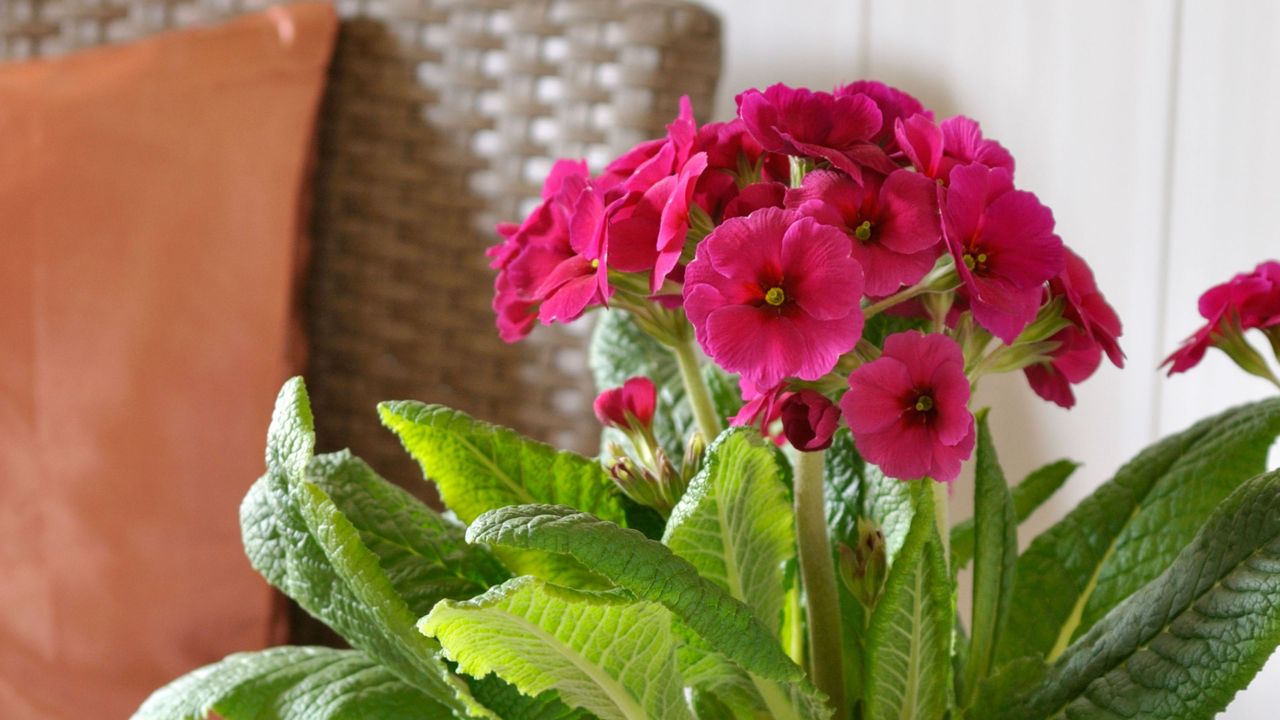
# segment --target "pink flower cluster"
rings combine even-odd
[[[1200,363],[1209,347],[1217,346],[1222,348],[1238,362],[1243,360],[1237,356],[1244,331],[1257,329],[1266,332],[1272,339],[1273,344],[1280,354],[1280,262],[1272,260],[1261,263],[1251,272],[1237,274],[1230,280],[1207,290],[1199,299],[1199,311],[1206,323],[1185,340],[1181,347],[1166,359],[1162,366],[1169,366],[1168,375],[1184,372]]]
[[[737,119],[697,127],[687,101],[664,138],[642,143],[592,177],[582,163],[561,161],[546,180],[542,204],[520,225],[499,227],[505,241],[489,251],[498,272],[494,305],[502,338],[513,341],[527,334],[535,322],[570,322],[592,307],[607,305],[642,314],[683,313],[704,353],[725,371],[738,374],[746,403],[736,422],[768,426],[781,419],[783,435],[802,451],[826,448],[842,414],[861,452],[892,476],[951,479],[973,448],[973,420],[968,409],[970,384],[985,368],[1022,369],[1036,393],[1065,407],[1075,403],[1071,387],[1096,371],[1103,355],[1121,366],[1120,321],[1099,292],[1090,269],[1055,234],[1053,214],[1032,193],[1014,187],[1014,158],[965,116],[939,121],[912,96],[878,82],[858,82],[825,93],[780,85],[739,94]],[[922,330],[892,335],[880,348],[861,339],[868,316],[884,313],[905,316]]]

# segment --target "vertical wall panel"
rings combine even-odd
[[[1187,0],[1183,11],[1173,181],[1170,195],[1168,271],[1163,333],[1169,349],[1201,323],[1195,303],[1205,287],[1268,258],[1280,258],[1280,171],[1280,82],[1274,74],[1280,69],[1280,4],[1254,2],[1225,4],[1208,0]],[[1219,352],[1211,351],[1200,367],[1163,383],[1157,424],[1162,433],[1176,430],[1213,411],[1276,392],[1264,381],[1244,374]],[[1280,694],[1280,661],[1277,657],[1221,717],[1236,720],[1275,717]],[[1280,464],[1280,453],[1273,449],[1271,467]]]

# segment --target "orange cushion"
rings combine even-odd
[[[307,3],[247,16],[218,27],[182,32],[52,60],[0,66],[0,709],[6,718],[126,718],[152,689],[197,666],[267,642],[273,597],[240,550],[237,504],[263,468],[264,435],[275,390],[298,366],[295,311],[306,176],[314,124],[337,23],[327,3]]]

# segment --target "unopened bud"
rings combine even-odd
[[[841,578],[850,592],[863,606],[869,610],[875,607],[887,575],[887,564],[885,540],[881,531],[873,522],[865,518],[859,518],[857,523],[858,537],[856,545],[852,548],[843,543],[839,544]]]
[[[680,472],[687,484],[701,469],[704,460],[707,444],[704,436],[699,431],[693,431],[686,446],[681,465]]]

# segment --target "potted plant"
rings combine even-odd
[[[914,97],[876,82],[858,82],[828,93],[778,86],[739,94],[736,120],[696,127],[686,101],[666,137],[641,144],[593,176],[582,162],[560,161],[549,174],[540,206],[489,251],[497,274],[494,308],[502,338],[516,342],[538,323],[570,322],[603,307],[590,349],[604,449],[599,459],[562,451],[445,407],[406,401],[382,403],[377,412],[438,489],[449,513],[433,512],[347,452],[315,456],[312,416],[300,378],[282,388],[267,435],[266,474],[251,487],[240,511],[246,552],[262,576],[348,640],[353,649],[283,647],[231,656],[156,691],[138,718],[462,718],[1009,718],[1204,718],[1223,708],[1280,643],[1280,472],[1264,473],[1267,450],[1280,432],[1280,397],[1234,408],[1155,443],[1020,553],[1015,528],[1072,474],[1074,462],[1054,461],[1011,486],[1001,469],[984,410],[972,409],[972,391],[987,374],[1022,372],[1037,395],[1063,406],[1104,359],[1122,366],[1121,325],[1084,260],[1063,245],[1048,207],[1014,183],[1013,157],[965,117],[937,121]],[[1207,323],[1169,358],[1170,372],[1186,371],[1215,346],[1249,371],[1280,385],[1245,333],[1258,333],[1280,356],[1280,263],[1271,262],[1208,291],[1200,303]],[[953,526],[947,519],[946,488],[972,458],[975,517]],[[958,614],[956,573],[973,566],[972,611]]]

